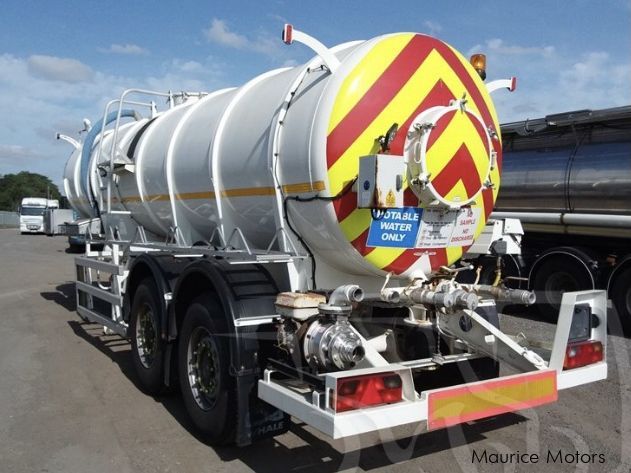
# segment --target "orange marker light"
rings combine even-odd
[[[470,62],[475,69],[483,80],[487,79],[486,78],[486,55],[482,54],[475,54],[470,57]]]

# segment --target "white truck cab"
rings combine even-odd
[[[59,208],[59,204],[58,200],[53,200],[44,198],[32,197],[24,197],[20,207],[20,229],[21,233],[40,233],[44,232],[44,221],[43,217],[44,213],[47,208]]]

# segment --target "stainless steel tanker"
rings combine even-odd
[[[98,239],[88,238],[85,255],[75,258],[78,314],[131,340],[131,355],[140,387],[154,394],[177,382],[192,423],[212,442],[235,442],[241,445],[287,431],[291,415],[337,439],[414,422],[438,428],[556,400],[558,390],[603,379],[607,372],[604,293],[569,294],[551,353],[539,353],[500,331],[495,300],[528,305],[535,301],[532,292],[504,287],[499,274],[495,285],[457,282],[456,275],[466,268],[455,264],[484,228],[499,189],[503,145],[490,91],[515,88],[514,78],[484,83],[484,59],[478,54],[472,64],[444,42],[422,34],[398,33],[330,48],[286,24],[284,42],[302,42],[318,55],[305,65],[266,72],[242,86],[209,93],[154,93],[131,89],[107,106],[100,121],[89,127],[82,144],[65,137],[76,148],[67,165],[64,183],[69,200],[77,210],[103,224]],[[573,318],[584,320],[587,313],[603,323],[568,339]],[[499,378],[499,360],[511,366],[517,374]],[[565,359],[568,343],[581,343],[568,363]],[[494,393],[490,402],[480,402],[475,390]],[[169,101],[167,110],[157,111],[156,99]],[[590,308],[579,316],[572,310],[577,303]]]
[[[519,218],[526,232],[522,242],[523,256],[521,263],[509,262],[512,271],[529,279],[529,287],[540,293],[539,300],[545,313],[555,315],[562,292],[582,289],[607,288],[620,317],[621,325],[631,332],[631,105],[611,109],[574,111],[502,125],[504,144],[503,180],[493,218]]]
[[[570,112],[539,119],[502,125],[502,132],[505,139],[505,155],[502,188],[496,207],[496,212],[521,212],[533,215],[521,215],[525,225],[538,224],[540,230],[551,232],[584,234],[588,227],[613,229],[617,232],[627,229],[626,236],[631,236],[631,218],[623,219],[617,218],[631,215],[631,105],[608,110]],[[545,225],[551,226],[546,230]]]

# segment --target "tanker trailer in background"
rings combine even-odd
[[[76,257],[78,315],[131,340],[133,361],[142,389],[155,394],[168,385],[179,384],[188,414],[209,441],[243,444],[287,430],[290,414],[336,439],[414,422],[434,429],[556,400],[558,390],[606,378],[606,311],[603,291],[568,294],[552,351],[534,351],[501,331],[494,301],[531,304],[534,294],[502,286],[456,283],[460,258],[483,229],[499,190],[502,153],[501,136],[490,91],[514,88],[514,79],[483,83],[481,57],[476,57],[475,67],[445,43],[424,34],[396,33],[328,48],[287,24],[283,36],[285,43],[302,42],[317,54],[305,65],[266,72],[242,86],[208,93],[157,93],[130,89],[106,107],[103,115],[73,152],[66,167],[64,184],[70,202],[83,218],[97,218],[102,228],[97,252],[88,237],[85,256]],[[601,320],[600,326],[585,329],[585,317]],[[512,374],[498,378],[500,361]],[[165,111],[156,108],[156,99],[168,102]]]
[[[504,142],[503,179],[493,218],[517,218],[523,223],[522,257],[505,257],[505,270],[509,273],[527,278],[523,286],[535,291],[539,308],[543,315],[555,320],[563,292],[591,289],[606,289],[626,332],[631,334],[631,106],[599,110],[584,110],[551,115],[538,119],[506,124],[501,127]]]

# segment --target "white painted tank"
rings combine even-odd
[[[132,121],[118,132],[118,149],[135,163],[135,171],[119,174],[113,191],[114,209],[131,211],[132,219],[160,239],[176,226],[188,244],[208,240],[217,227],[227,239],[237,226],[252,247],[266,249],[280,227],[288,228],[282,212],[285,200],[290,223],[315,255],[316,260],[347,274],[408,276],[421,272],[425,274],[458,260],[484,226],[498,192],[501,148],[497,118],[487,89],[469,62],[451,47],[432,37],[410,33],[396,33],[361,42],[348,43],[332,49],[339,64],[327,66],[319,56],[305,65],[269,71],[238,88],[217,91],[199,99],[189,100],[149,120]],[[383,216],[357,206],[357,191],[363,191],[365,182],[357,182],[360,157],[378,152],[378,140],[395,122],[400,128],[388,151],[408,166],[403,181],[403,207]],[[73,206],[84,214],[90,210],[79,184],[79,152],[72,154],[66,169],[66,191]],[[90,162],[92,184],[104,209],[96,163]],[[295,201],[315,196],[336,198],[329,200]],[[110,134],[105,138],[104,149],[109,149]],[[95,162],[96,145],[90,159]]]

